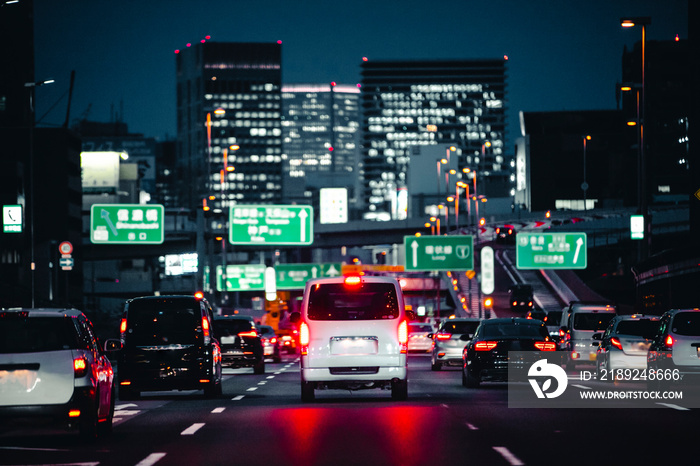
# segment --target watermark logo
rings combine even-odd
[[[566,389],[568,382],[567,375],[564,369],[560,365],[548,363],[546,359],[541,359],[534,363],[528,371],[528,380],[538,398],[555,398],[561,395]],[[552,386],[552,380],[556,380],[556,386]]]

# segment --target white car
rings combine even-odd
[[[404,401],[407,397],[407,376],[408,324],[402,291],[397,280],[389,277],[367,276],[351,276],[309,280],[305,287],[301,314],[295,313],[293,320],[299,325],[301,360],[301,397],[303,401],[315,400],[315,390],[330,389],[359,390],[372,388],[391,389],[392,399]]]
[[[1,424],[10,425],[12,419],[24,419],[35,420],[43,425],[46,420],[62,427],[77,427],[83,437],[90,439],[111,433],[115,400],[114,375],[111,363],[100,346],[91,323],[81,311],[70,309],[14,309],[0,311],[0,414]],[[119,340],[106,340],[106,348],[117,350],[121,345]]]
[[[431,352],[433,348],[433,341],[430,335],[433,333],[433,326],[427,323],[423,323],[413,322],[408,325],[408,352]]]
[[[647,369],[647,354],[652,340],[659,326],[659,316],[651,316],[639,314],[619,315],[613,318],[604,333],[593,334],[593,346],[597,346],[596,371],[598,380],[605,381],[613,381],[620,378],[616,376],[619,370],[630,369],[636,369],[641,373]]]
[[[648,378],[647,383],[654,389],[659,389],[665,387],[674,382],[687,382],[691,379],[700,380],[700,309],[674,309],[667,311],[661,316],[659,327],[651,343],[647,357],[648,372],[656,375]]]

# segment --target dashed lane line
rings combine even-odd
[[[151,466],[153,465],[161,459],[166,456],[166,453],[162,452],[157,452],[159,453],[153,453],[149,455],[137,464],[136,466]]]
[[[512,466],[521,466],[526,464],[518,458],[505,447],[498,446],[491,447],[496,451]]]

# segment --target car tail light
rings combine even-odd
[[[83,357],[79,357],[74,359],[74,377],[79,378],[85,376],[87,373],[88,367],[88,363],[87,359]]]
[[[408,324],[406,320],[402,320],[398,327],[398,340],[401,347],[401,353],[407,353],[408,333]]]
[[[250,337],[254,338],[258,335],[256,331],[254,330],[250,330],[252,331],[244,332],[240,332],[239,331],[238,336],[243,337]]]
[[[126,318],[122,318],[121,320],[120,327],[120,334],[122,334],[122,335],[126,332],[127,326],[127,322]]]
[[[496,347],[498,342],[494,341],[480,341],[482,342],[478,342],[474,345],[474,349],[477,351],[489,351]]]
[[[452,336],[452,334],[450,333],[438,333],[435,335],[437,339],[442,341],[447,340],[449,340]]]
[[[528,307],[532,307],[533,306],[533,302],[531,301],[528,302]]]
[[[361,277],[358,275],[351,275],[346,277],[345,278],[344,283],[346,287],[351,288],[358,287],[361,283]]]
[[[277,338],[275,337],[271,337],[269,341],[272,345],[273,344],[277,343]]]
[[[559,336],[563,338],[564,337],[566,332],[562,329],[560,329],[559,332]]]
[[[70,409],[68,415],[71,418],[75,418],[80,417],[81,413],[82,412],[78,409]]]
[[[666,348],[672,348],[674,341],[673,337],[671,335],[667,335],[666,339],[664,340],[664,344]]]
[[[308,324],[305,322],[301,322],[299,328],[301,352],[302,356],[308,354],[308,346],[310,342],[310,336]]]
[[[512,304],[512,306],[517,306],[517,301],[513,301]]]
[[[553,342],[535,342],[534,345],[538,350],[543,351],[555,351],[557,345]]]
[[[612,346],[621,350],[622,350],[622,346],[620,341],[618,338],[614,337],[613,336],[610,340],[610,342]]]

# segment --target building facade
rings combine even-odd
[[[180,206],[193,209],[206,205],[214,211],[227,211],[230,205],[243,203],[279,203],[282,199],[282,182],[283,164],[281,118],[282,114],[281,85],[281,43],[225,43],[209,42],[205,40],[176,51],[177,96],[177,137],[175,178],[179,191]]]
[[[364,218],[370,220],[383,220],[402,219],[409,216],[408,207],[412,193],[407,181],[412,152],[416,146],[447,144],[454,148],[452,155],[457,157],[458,173],[468,168],[471,174],[487,184],[490,177],[500,175],[511,170],[510,160],[504,153],[506,130],[506,58],[483,60],[381,61],[362,61],[362,91],[363,130],[361,170],[363,203],[365,207]],[[450,184],[457,181],[448,175],[447,180]],[[415,212],[410,215],[421,215],[425,212]]]

